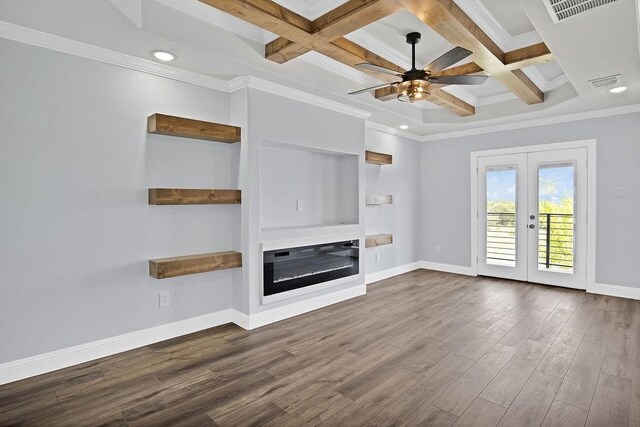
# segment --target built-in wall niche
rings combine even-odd
[[[260,153],[261,225],[263,230],[289,229],[293,227],[309,228],[307,227],[349,224],[357,224],[359,216],[358,191],[358,154],[336,152],[287,144],[268,142],[262,142]]]

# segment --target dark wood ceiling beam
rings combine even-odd
[[[540,103],[544,101],[544,94],[521,70],[512,71],[505,64],[505,54],[459,6],[452,0],[398,0],[401,4],[451,44],[463,47],[474,52],[473,60],[479,66],[525,102],[529,104]]]

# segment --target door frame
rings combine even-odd
[[[583,140],[553,143],[477,151],[470,153],[470,185],[471,207],[470,213],[471,235],[471,270],[474,275],[478,276],[478,170],[477,166],[479,158],[483,157],[516,154],[523,154],[535,152],[561,150],[577,148],[587,148],[587,213],[586,284],[586,292],[595,292],[596,253],[596,139]]]

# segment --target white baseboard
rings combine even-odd
[[[344,289],[340,291],[261,312],[250,316],[233,309],[229,309],[193,318],[183,320],[101,340],[0,364],[0,385],[20,380],[119,353],[224,324],[232,322],[245,329],[252,329],[292,317],[355,297],[366,294],[365,284]]]
[[[290,304],[284,306],[266,310],[261,312],[249,315],[236,311],[234,314],[234,322],[245,329],[253,329],[306,313],[318,309],[349,299],[366,294],[366,285],[362,284],[344,289],[339,291]]]
[[[471,267],[446,264],[437,263],[426,261],[420,261],[420,268],[451,273],[464,275],[471,276],[477,276],[477,274]]]
[[[631,287],[614,285],[603,284],[599,283],[595,283],[592,287],[588,287],[587,292],[597,294],[619,297],[640,300],[640,288]]]
[[[382,280],[398,275],[413,271],[422,268],[420,261],[400,266],[373,273],[366,274],[365,279],[365,284],[369,284],[378,281]]]
[[[151,344],[217,326],[228,323],[233,322],[233,310],[228,309],[213,313],[150,328],[55,351],[0,364],[0,385],[64,368]]]

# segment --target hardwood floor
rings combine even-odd
[[[640,426],[640,302],[545,286],[419,270],[370,285],[367,295],[252,331],[245,331],[234,325],[226,325],[0,387],[0,425],[74,426],[79,425],[222,425],[296,426],[305,424],[331,426],[359,425],[576,426]]]

